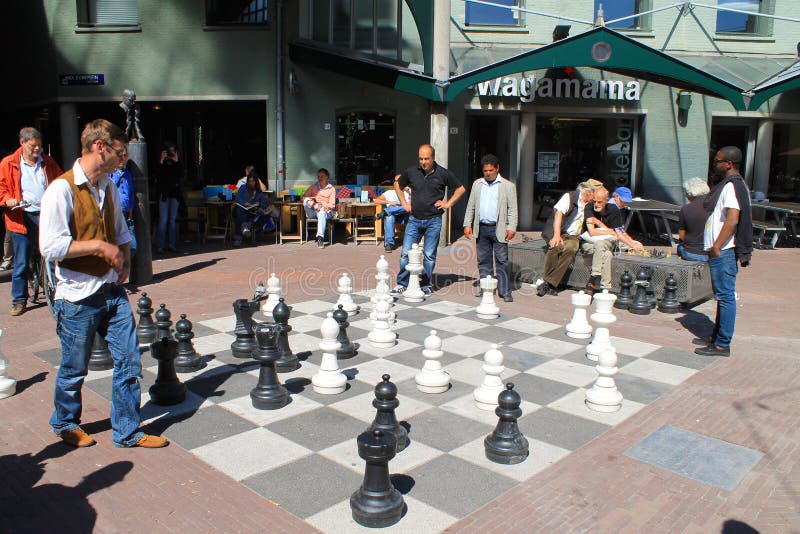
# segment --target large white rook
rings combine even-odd
[[[591,337],[592,327],[589,323],[587,309],[591,305],[592,297],[588,294],[581,291],[572,295],[571,302],[574,307],[574,311],[572,319],[566,326],[566,334],[570,337],[580,339],[587,339]]]
[[[422,257],[423,257],[423,250],[415,243],[408,252],[408,263],[405,268],[409,273],[409,281],[408,286],[403,293],[403,299],[407,302],[416,303],[425,301],[425,295],[422,291],[420,286],[419,277],[424,269]]]
[[[271,273],[271,275],[267,281],[267,289],[268,297],[262,304],[261,311],[266,317],[266,322],[270,323],[274,322],[273,316],[272,314],[273,310],[278,303],[281,296],[282,289],[280,280],[275,273]]]
[[[415,381],[419,391],[432,394],[445,392],[449,389],[450,383],[450,376],[447,372],[443,370],[441,362],[439,361],[443,354],[442,347],[442,340],[437,334],[436,330],[431,330],[429,336],[424,339],[424,348],[422,352],[425,359],[424,365],[420,373],[415,376]]]
[[[344,392],[346,388],[347,378],[340,370],[336,353],[341,348],[341,344],[336,339],[339,332],[339,327],[337,322],[333,319],[331,311],[323,321],[320,330],[322,340],[319,345],[322,352],[323,352],[319,371],[312,378],[312,383],[314,391],[321,394],[336,394]]]
[[[16,380],[8,376],[7,375],[7,361],[4,356],[0,352],[0,399],[12,396],[16,391]],[[0,337],[2,334],[2,330],[0,330]]]
[[[482,298],[481,303],[476,307],[477,317],[484,319],[495,319],[499,317],[499,308],[496,304],[494,298],[494,292],[498,284],[498,280],[488,275],[480,280],[480,287],[482,291]]]
[[[498,349],[498,345],[493,344],[491,349],[486,352],[484,356],[484,363],[482,368],[485,373],[484,379],[481,385],[475,389],[473,394],[477,407],[484,410],[493,410],[497,408],[498,404],[498,396],[505,388],[500,377],[505,368],[503,364],[504,358],[502,354]]]
[[[590,317],[591,321],[595,324],[596,328],[594,337],[586,349],[586,357],[592,361],[598,361],[598,357],[611,346],[609,331],[608,327],[616,321],[616,317],[612,314],[613,305],[617,297],[607,291],[609,290],[605,290],[594,295],[595,311]]]
[[[341,277],[338,280],[338,287],[337,289],[340,295],[334,307],[334,311],[338,309],[338,305],[342,305],[344,310],[350,315],[358,312],[358,307],[353,300],[351,295],[353,290],[352,281],[347,273],[343,273]]]
[[[621,408],[623,397],[616,386],[614,376],[618,371],[617,365],[618,361],[616,350],[610,346],[607,350],[600,354],[596,368],[599,375],[594,384],[586,393],[585,403],[588,408],[600,412],[613,412],[617,411]]]

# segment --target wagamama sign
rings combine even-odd
[[[497,78],[475,84],[474,88],[476,97],[517,97],[523,102],[527,103],[532,101],[536,98],[569,98],[578,99],[640,101],[640,85],[638,81],[601,80],[559,79],[543,78],[538,80],[532,76],[515,78],[510,76]]]

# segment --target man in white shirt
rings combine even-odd
[[[395,223],[398,219],[404,223],[408,213],[403,207],[395,190],[391,187],[374,199],[374,203],[384,205],[384,209],[376,215],[376,218],[383,219],[384,237],[384,251],[390,254],[393,250],[395,245],[394,240],[394,229]],[[404,188],[403,193],[407,204],[410,204],[410,195],[409,188]],[[399,173],[395,178],[399,178]]]

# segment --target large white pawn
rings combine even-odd
[[[592,299],[591,295],[580,291],[572,295],[571,302],[575,309],[573,315],[572,319],[566,326],[566,334],[570,337],[580,339],[587,339],[591,337],[592,327],[589,323],[587,309],[590,306]]]
[[[409,281],[408,286],[403,293],[403,299],[407,302],[416,303],[425,301],[425,295],[420,286],[419,276],[423,272],[424,268],[422,259],[423,255],[423,250],[415,243],[408,252],[408,262],[405,270],[409,272]]]
[[[415,376],[415,380],[418,390],[424,393],[442,393],[448,390],[450,385],[450,375],[443,370],[441,362],[439,361],[443,354],[442,348],[442,340],[438,336],[436,330],[431,330],[429,336],[424,339],[424,348],[422,353],[426,360],[420,373]]]
[[[16,393],[16,380],[7,376],[7,361],[4,356],[0,353],[0,399],[12,396]],[[0,337],[2,334],[2,330],[0,330]]]
[[[493,344],[491,349],[486,352],[484,356],[484,363],[482,367],[485,374],[482,384],[474,390],[473,396],[478,408],[485,410],[495,410],[498,406],[498,396],[505,388],[500,377],[501,373],[505,370],[503,363],[504,358],[502,354],[498,349],[498,345]]]
[[[397,343],[396,334],[390,329],[389,320],[390,317],[389,304],[386,300],[378,300],[375,306],[375,317],[373,321],[373,330],[369,332],[368,337],[369,342],[373,347],[382,348],[392,347]]]
[[[494,292],[499,282],[491,276],[488,275],[480,280],[480,287],[482,291],[482,299],[476,310],[478,317],[484,319],[495,319],[499,317],[499,308],[496,304],[494,298]]]
[[[612,347],[610,347],[600,355],[596,369],[599,375],[594,384],[586,393],[585,403],[588,408],[600,412],[613,412],[617,411],[621,408],[623,397],[616,386],[614,376],[618,371],[617,365],[618,361],[616,350]]]
[[[340,296],[334,306],[334,311],[338,309],[338,305],[342,305],[344,310],[350,315],[358,312],[358,307],[353,300],[351,295],[353,288],[351,279],[347,273],[343,273],[341,277],[338,280],[338,286],[337,290]]]
[[[608,289],[594,295],[595,311],[590,317],[596,328],[594,336],[591,343],[586,348],[586,357],[592,361],[598,361],[599,356],[611,346],[609,331],[608,327],[616,321],[616,318],[612,312],[616,296],[608,292]]]
[[[281,296],[282,289],[280,280],[275,273],[271,273],[271,275],[267,281],[267,289],[268,297],[262,304],[261,311],[266,317],[266,322],[270,323],[274,322],[272,314],[273,310],[278,303]]]
[[[320,330],[322,341],[318,344],[322,352],[323,352],[319,371],[312,377],[312,383],[314,391],[321,394],[336,394],[344,392],[346,388],[347,378],[340,370],[336,353],[341,348],[341,344],[336,340],[339,332],[339,325],[333,318],[331,312],[328,312],[327,316],[323,321]]]

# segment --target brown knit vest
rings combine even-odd
[[[101,213],[87,182],[80,185],[75,185],[73,172],[71,169],[58,178],[67,180],[72,191],[74,207],[69,223],[70,231],[74,241],[85,241],[97,239],[116,245],[115,226],[115,207],[111,197],[110,188],[106,186],[103,212]],[[97,254],[65,259],[58,262],[62,267],[96,277],[103,277],[112,266],[102,255]]]

